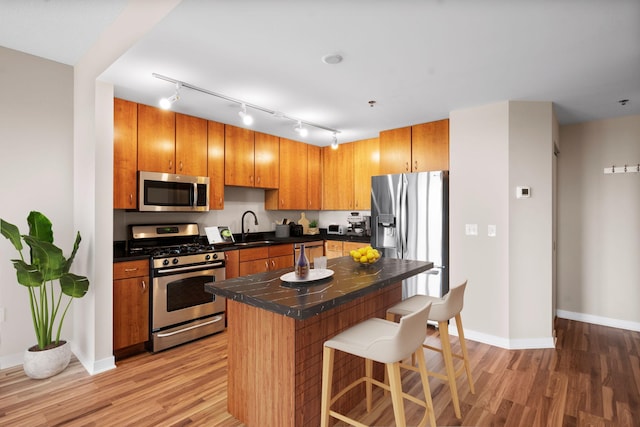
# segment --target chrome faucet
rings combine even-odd
[[[259,225],[258,220],[256,215],[253,211],[249,210],[243,213],[241,221],[241,233],[242,241],[245,241],[246,234],[247,234],[249,230],[247,227],[247,233],[245,233],[244,228],[244,224],[245,216],[248,214],[252,214],[254,217],[256,226]]]

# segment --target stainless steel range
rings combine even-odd
[[[204,291],[204,283],[225,280],[225,270],[224,253],[215,251],[213,247],[201,241],[197,224],[130,225],[129,253],[133,255],[138,254],[149,254],[151,258],[150,276],[152,285],[150,295],[150,350],[156,352],[221,331],[225,329],[225,299]]]

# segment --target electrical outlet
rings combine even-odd
[[[495,237],[496,235],[496,225],[490,224],[487,228],[487,232],[489,237]]]
[[[476,236],[478,235],[478,231],[477,224],[466,224],[465,227],[465,231],[466,235],[471,235]]]

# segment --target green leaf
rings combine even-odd
[[[42,274],[37,267],[27,264],[21,260],[13,259],[15,260],[11,260],[17,272],[17,277],[18,283],[28,287],[37,287],[42,285],[44,283]]]
[[[66,264],[64,268],[65,273],[69,272],[70,269],[76,254],[79,248],[80,243],[81,241],[81,237],[80,232],[77,232],[76,239],[74,243],[73,249],[71,254],[69,258],[67,259]]]
[[[87,277],[73,274],[74,273],[64,273],[60,278],[60,282],[61,288],[63,293],[73,298],[80,298],[84,296],[87,292],[89,287],[89,281]]]
[[[52,223],[46,216],[39,212],[35,211],[31,211],[27,219],[29,226],[29,235],[38,239],[38,240],[50,243],[53,243],[54,239],[53,238]]]
[[[10,240],[13,245],[19,252],[22,251],[23,247],[18,227],[1,219],[0,220],[0,231],[2,235],[6,238]]]
[[[63,274],[66,262],[61,249],[49,242],[39,240],[31,236],[22,236],[31,249],[32,264],[40,269],[43,275],[44,281],[49,281],[57,279]]]

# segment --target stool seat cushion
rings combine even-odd
[[[423,295],[415,295],[408,298],[395,305],[387,310],[387,313],[397,314],[395,315],[405,316],[417,310],[429,302],[433,303],[429,314],[429,320],[436,321],[446,321],[453,317],[456,313],[450,314],[442,299],[435,297]]]
[[[370,318],[340,333],[324,343],[325,346],[329,347],[364,358],[383,363],[392,363],[402,359],[411,355],[415,349],[410,349],[404,354],[399,355],[396,346],[390,345],[398,331],[399,324],[381,319],[377,318]]]

